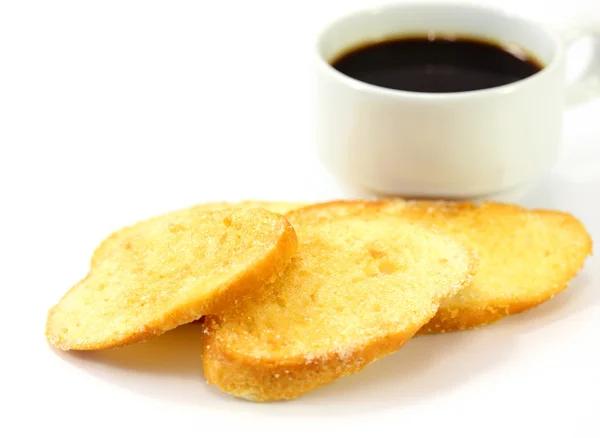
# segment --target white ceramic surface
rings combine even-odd
[[[375,7],[357,11],[339,18],[326,26],[319,36],[315,49],[317,85],[315,115],[317,152],[326,168],[342,181],[379,194],[413,196],[438,196],[460,198],[510,199],[510,195],[520,194],[554,165],[559,154],[566,89],[564,43],[558,33],[533,21],[499,9],[464,3],[414,2]],[[514,45],[532,54],[545,65],[542,71],[526,79],[502,87],[459,93],[422,93],[393,90],[364,83],[338,72],[329,64],[335,57],[355,46],[396,36],[428,33],[443,35],[466,35],[497,41],[507,46]]]
[[[312,149],[311,42],[318,30],[340,12],[368,5],[368,1],[344,0],[295,3],[263,0],[226,2],[105,0],[101,2],[22,0],[0,2],[0,265],[1,283],[0,438],[57,435],[62,438],[125,437],[356,437],[507,437],[597,438],[600,377],[598,338],[600,331],[600,258],[593,256],[568,291],[536,309],[477,331],[414,339],[401,350],[358,373],[292,402],[260,405],[233,400],[206,385],[201,370],[198,326],[189,326],[134,347],[99,353],[60,353],[48,347],[44,336],[45,312],[88,270],[91,253],[98,243],[117,228],[154,214],[208,200],[251,198],[321,200],[361,194],[339,185],[316,160]],[[583,220],[595,240],[600,239],[600,103],[594,102],[566,111],[561,154],[557,163],[521,201],[526,206],[567,210]],[[508,0],[501,4],[540,20],[561,22],[573,14],[595,16],[596,0],[550,4],[546,1]],[[583,60],[590,48],[582,44],[571,60]]]

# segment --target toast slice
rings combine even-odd
[[[420,333],[440,333],[474,328],[495,322],[506,316],[524,311],[540,304],[567,288],[569,282],[582,268],[586,259],[592,252],[592,240],[582,223],[571,215],[563,212],[544,210],[529,210],[519,206],[489,202],[478,204],[467,202],[385,200],[381,201],[341,201],[329,203],[328,217],[361,214],[366,216],[395,214],[399,217],[418,221],[452,234],[477,253],[479,260],[479,267],[473,280],[467,288],[444,302],[435,316],[421,329]],[[324,211],[320,206],[316,211]]]
[[[213,202],[201,204],[179,210],[179,211],[184,212],[190,208],[211,210],[211,211],[223,209],[242,208],[262,208],[275,213],[283,215],[295,209],[305,206],[305,204],[298,202],[274,201],[248,200],[244,200],[236,203],[224,202]],[[91,260],[91,265],[95,266],[97,262],[106,259],[111,251],[117,247],[123,233],[128,232],[129,227],[116,231],[102,242],[96,249],[93,254]]]
[[[290,201],[274,201],[252,200],[246,200],[231,205],[248,208],[263,208],[270,211],[284,215],[294,210],[309,205],[305,203]]]
[[[143,340],[195,320],[208,313],[218,312],[244,299],[247,294],[257,293],[261,287],[284,269],[297,249],[297,236],[289,223],[283,216],[261,209],[224,209],[213,211],[202,208],[192,208],[170,213],[138,223],[117,233],[104,257],[96,260],[86,278],[72,288],[48,313],[46,335],[51,344],[63,350],[95,350],[121,346]]]
[[[327,205],[292,211],[287,216],[298,234],[299,249],[291,264],[278,280],[268,285],[257,297],[216,316],[206,316],[203,343],[203,366],[207,381],[229,394],[255,401],[268,401],[295,398],[308,391],[329,383],[342,376],[357,372],[372,362],[396,351],[434,315],[440,303],[468,284],[476,268],[476,258],[465,246],[454,239],[411,222],[396,215],[380,215],[366,220],[360,213],[320,220],[329,211]]]

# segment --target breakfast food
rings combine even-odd
[[[414,335],[476,328],[540,304],[565,289],[592,251],[592,240],[582,223],[566,212],[531,210],[509,204],[390,199],[337,201],[309,205],[296,202],[274,202],[254,200],[200,204],[152,218],[118,230],[102,242],[93,254],[90,272],[47,313],[46,337],[53,346],[65,350],[91,350],[118,347],[137,342],[190,322],[203,324],[203,344],[189,348],[202,348],[204,374],[209,383],[234,396],[256,401],[289,400],[361,369],[396,351]]]
[[[290,261],[297,248],[297,238],[294,230],[283,216],[261,209],[223,209],[213,210],[192,207],[149,219],[117,232],[110,237],[110,245],[93,263],[89,274],[62,297],[59,303],[50,310],[47,318],[46,335],[51,344],[63,350],[94,350],[121,346],[146,339],[195,320],[208,313],[218,313],[259,292],[262,285],[277,276]]]
[[[306,205],[305,203],[296,202],[280,201],[271,201],[249,200],[245,200],[232,205],[241,207],[250,208],[263,208],[273,212],[278,213],[284,215],[294,210],[302,207]]]
[[[437,228],[454,236],[473,250],[479,256],[479,266],[471,284],[462,291],[444,302],[434,317],[421,329],[420,333],[438,333],[469,329],[492,323],[506,316],[526,310],[544,302],[565,289],[571,279],[577,275],[592,250],[592,241],[583,224],[568,213],[545,210],[529,210],[519,206],[489,202],[478,205],[468,202],[382,200],[367,202],[340,201],[329,203],[328,216],[342,216],[358,213],[364,217],[393,214]],[[317,211],[326,211],[320,206]]]
[[[281,214],[285,214],[295,209],[303,206],[304,204],[297,202],[275,201],[247,200],[237,202],[213,202],[195,205],[193,208],[213,211],[216,210],[234,208],[262,208],[275,213]],[[92,255],[91,266],[97,265],[97,261],[104,260],[109,252],[117,245],[122,235],[130,228],[128,227],[115,232],[101,243]],[[190,207],[180,210],[186,212]],[[170,214],[177,214],[176,211]]]
[[[298,234],[299,249],[291,264],[276,281],[265,286],[265,291],[219,314],[206,316],[203,341],[203,370],[208,381],[227,393],[255,401],[267,401],[294,398],[343,376],[359,371],[372,362],[396,351],[422,327],[436,312],[440,303],[466,286],[476,269],[476,258],[465,246],[447,235],[433,231],[395,214],[364,215],[363,205],[346,215],[328,214],[334,206],[316,206],[291,212],[287,216]]]

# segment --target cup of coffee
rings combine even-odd
[[[316,144],[318,157],[329,171],[340,180],[370,192],[383,195],[469,199],[506,199],[522,192],[553,166],[559,155],[563,114],[569,90],[565,77],[565,42],[561,34],[542,25],[504,11],[470,4],[425,2],[421,3],[402,3],[351,13],[331,23],[319,34],[316,47]],[[588,87],[583,77],[576,90]]]

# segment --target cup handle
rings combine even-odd
[[[591,100],[600,95],[600,23],[581,21],[574,25],[559,29],[567,50],[576,42],[588,37],[592,37],[593,48],[592,53],[583,71],[577,77],[570,81],[567,88],[566,103],[569,107],[580,105]]]

